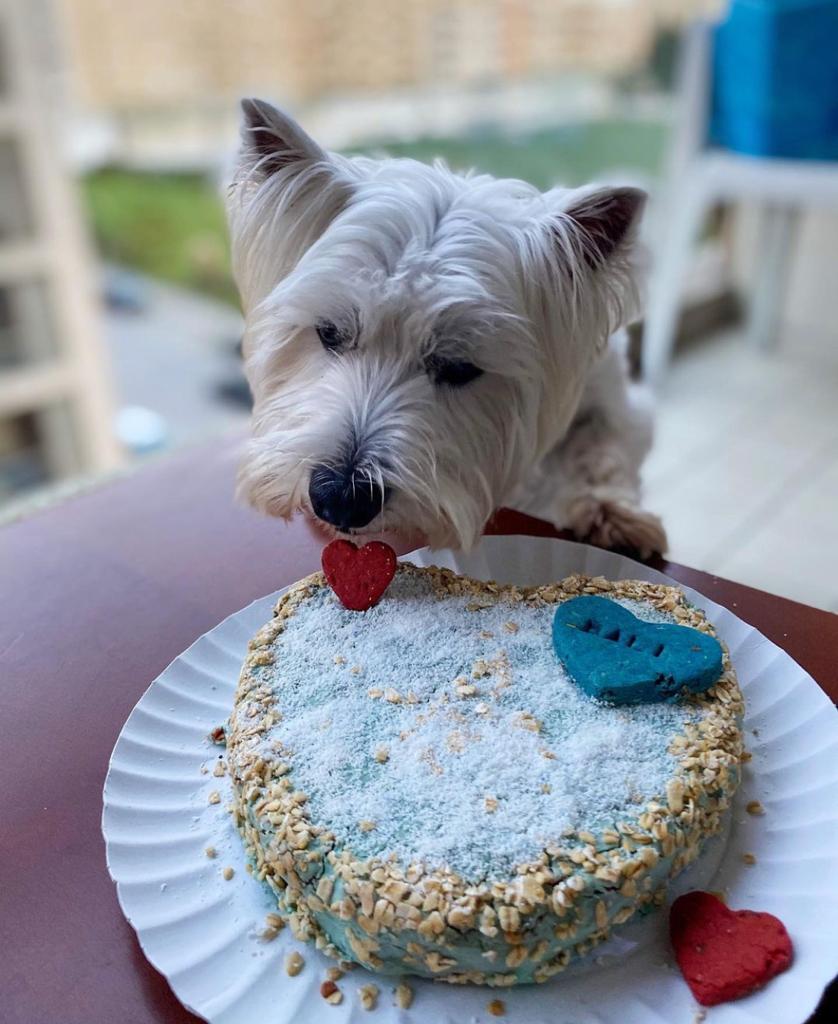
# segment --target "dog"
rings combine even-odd
[[[591,187],[541,191],[522,181],[497,179],[406,159],[352,158],[325,152],[293,119],[262,100],[243,100],[242,144],[227,196],[233,267],[245,314],[244,367],[253,396],[252,433],[240,472],[240,494],[257,509],[284,518],[302,509],[335,535],[420,534],[431,547],[471,548],[495,509],[504,504],[542,517],[592,544],[649,554],[667,547],[662,523],[640,503],[640,466],[651,445],[651,416],[626,370],[624,326],[637,311],[639,264],[636,235],[646,196],[636,188]]]

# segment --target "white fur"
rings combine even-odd
[[[234,268],[246,315],[245,368],[254,396],[252,435],[241,472],[241,491],[254,506],[276,516],[310,509],[308,486],[312,466],[336,460],[349,443],[358,443],[358,471],[392,489],[383,510],[363,532],[420,531],[432,545],[472,545],[495,507],[512,502],[599,542],[655,550],[666,544],[659,522],[639,509],[639,466],[650,444],[649,421],[631,397],[621,356],[607,341],[636,311],[633,222],[603,263],[599,258],[614,193],[598,188],[540,192],[525,182],[454,173],[440,162],[431,167],[411,160],[350,159],[325,153],[295,123],[266,104],[248,101],[241,158],[228,200]],[[422,364],[431,351],[475,362],[485,374],[462,388],[433,384]],[[338,354],[323,349],[314,326],[323,319],[359,328],[356,343]]]

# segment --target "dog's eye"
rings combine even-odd
[[[424,368],[435,384],[456,387],[460,387],[468,384],[483,374],[483,370],[469,361],[444,358],[436,355],[426,357]]]
[[[321,320],[316,323],[315,328],[320,339],[325,348],[332,350],[336,349],[345,344],[351,340],[351,335],[349,331],[341,328],[332,321],[325,320]]]

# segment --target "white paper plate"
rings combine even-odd
[[[243,851],[227,815],[229,781],[199,771],[223,751],[206,741],[208,732],[227,718],[248,640],[270,616],[276,593],[236,613],[194,643],[154,681],[131,714],[114,748],[104,791],[103,825],[109,870],[117,886],[120,903],[147,956],[186,1006],[213,1024],[313,1024],[354,1022],[458,1024],[490,1020],[486,1004],[497,996],[505,1002],[508,1024],[648,1024],[691,1021],[696,1005],[673,963],[666,939],[666,912],[654,916],[636,944],[618,942],[596,971],[576,970],[541,986],[506,990],[440,985],[414,979],[415,1001],[409,1012],[393,1007],[392,979],[374,978],[360,968],[340,981],[344,1003],[328,1007],[317,992],[330,960],[293,940],[286,929],[270,944],[257,938],[272,900],[245,871]],[[700,886],[727,890],[731,907],[771,911],[784,921],[795,943],[795,965],[759,994],[712,1010],[712,1024],[791,1024],[809,1017],[835,970],[838,942],[838,716],[827,697],[804,670],[785,653],[728,610],[687,589],[689,597],[706,612],[730,650],[747,701],[747,746],[754,752],[736,802],[727,848],[718,843],[712,879],[705,861]],[[417,564],[442,564],[475,577],[535,585],[575,573],[674,582],[629,559],[580,544],[540,538],[489,537],[469,556],[420,551],[406,557]],[[371,979],[382,989],[378,1009],[372,1016],[360,1008],[356,990]],[[307,965],[299,977],[287,978],[282,962],[292,948],[301,949]],[[765,817],[749,816],[743,806],[756,798],[766,807]],[[757,865],[745,866],[740,856],[746,851],[756,854]],[[218,789],[222,803],[209,806],[209,793]],[[221,870],[234,866],[234,879],[225,882]],[[208,844],[218,849],[216,860],[204,856]]]

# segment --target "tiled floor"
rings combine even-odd
[[[670,558],[807,603],[838,612],[838,333],[820,336],[788,329],[779,352],[768,356],[750,350],[740,333],[723,335],[678,357],[659,398],[656,443],[645,469],[647,507],[662,515],[670,537]]]

